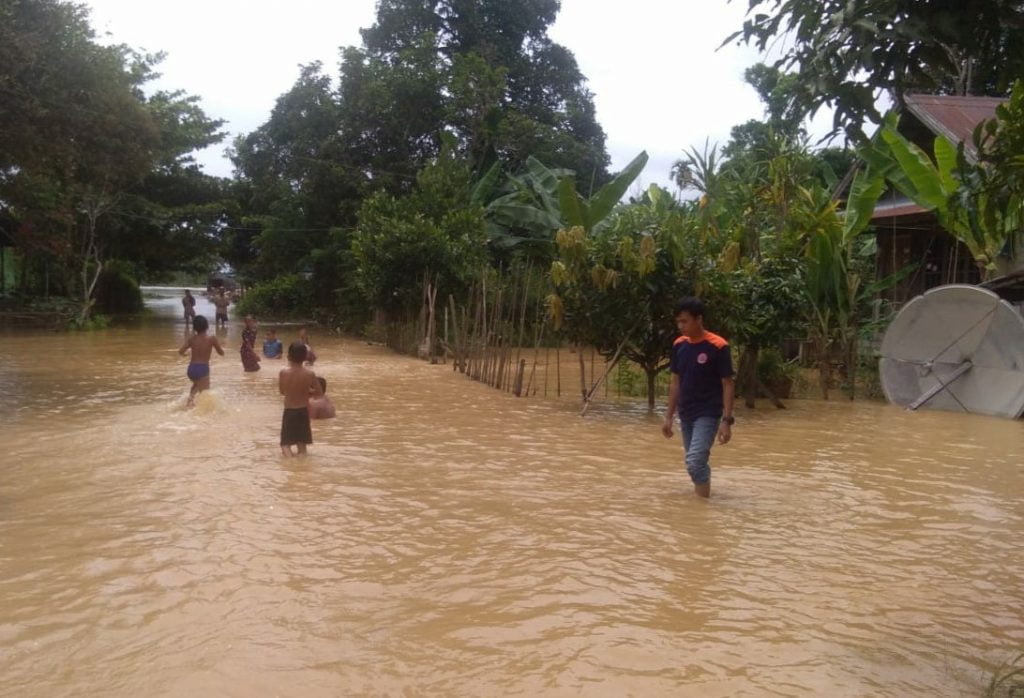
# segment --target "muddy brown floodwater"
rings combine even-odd
[[[149,300],[154,316],[132,327],[76,335],[6,330],[0,337],[3,458],[0,482],[0,696],[334,696],[338,695],[837,696],[977,695],[993,665],[1024,648],[1024,423],[938,413],[911,414],[879,404],[793,402],[789,411],[740,412],[734,443],[714,451],[714,499],[705,504],[691,495],[678,444],[664,440],[642,407],[605,401],[582,420],[572,399],[516,399],[437,367],[352,340],[312,336],[338,417],[316,425],[308,459],[282,460],[277,449],[280,409],[274,361],[256,375],[243,374],[238,355],[240,322],[221,333],[228,355],[212,362],[212,391],[190,412],[182,410],[187,388],[176,297]]]

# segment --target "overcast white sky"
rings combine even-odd
[[[573,51],[595,95],[598,118],[607,135],[607,145],[616,171],[645,148],[651,156],[642,180],[667,184],[669,168],[686,147],[702,146],[705,140],[725,142],[731,126],[762,115],[756,93],[741,80],[744,68],[759,60],[755,50],[731,46],[715,51],[723,39],[742,24],[745,0],[562,0],[562,10],[550,36]],[[293,84],[300,64],[319,60],[336,77],[339,46],[360,45],[359,28],[373,24],[376,0],[291,0],[287,3],[244,0],[86,0],[93,9],[92,22],[98,33],[110,33],[109,40],[167,54],[159,86],[198,94],[208,115],[224,119],[232,135],[249,132],[265,121],[276,98]],[[220,145],[201,154],[199,160],[210,174],[229,176],[232,168]]]

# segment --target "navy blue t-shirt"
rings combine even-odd
[[[678,411],[681,419],[689,421],[701,416],[720,417],[723,413],[723,398],[722,379],[734,375],[729,344],[724,338],[706,331],[698,342],[684,336],[677,338],[674,344],[670,366],[672,372],[679,375],[680,389]]]

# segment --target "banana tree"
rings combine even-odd
[[[588,235],[605,226],[610,213],[646,165],[648,158],[646,152],[642,152],[608,183],[587,199],[577,192],[574,175],[571,171],[549,168],[532,156],[528,158],[523,173],[508,177],[504,193],[491,201],[485,208],[491,236],[501,246],[512,246],[533,240],[550,245],[557,230],[580,226]]]
[[[884,187],[884,179],[878,174],[869,170],[858,173],[852,184],[849,197],[842,213],[827,190],[819,186],[804,190],[800,202],[800,224],[807,232],[804,254],[803,284],[810,315],[811,338],[817,350],[820,384],[823,398],[827,399],[831,376],[831,357],[835,347],[842,347],[848,372],[853,379],[857,358],[856,353],[861,308],[881,290],[894,284],[909,272],[910,267],[880,281],[865,283],[864,270],[871,255],[874,241],[862,235],[869,225],[872,213]]]
[[[580,227],[589,235],[598,233],[609,224],[610,214],[645,167],[648,161],[648,156],[645,150],[639,154],[620,172],[606,184],[588,198],[582,196],[577,190],[575,179],[571,177],[563,177],[558,184],[558,193],[561,215],[567,227]]]
[[[524,171],[516,175],[509,175],[500,194],[486,205],[485,212],[493,238],[501,240],[504,246],[511,246],[532,238],[549,241],[553,232],[562,225],[558,199],[558,184],[561,177],[571,176],[571,171],[550,169],[531,155],[526,161]],[[484,178],[492,177],[493,169]]]

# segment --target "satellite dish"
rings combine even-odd
[[[1007,302],[991,291],[976,286],[948,285],[932,289],[910,301],[899,312],[885,333],[881,348],[880,375],[884,393],[890,402],[915,410],[924,407],[1014,418],[1024,415],[1024,318]]]

